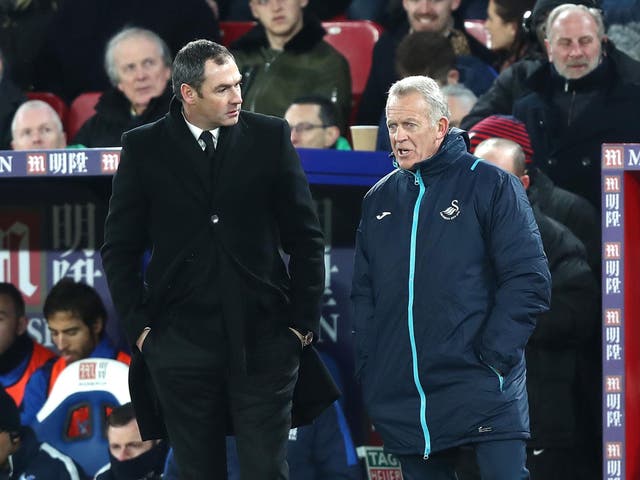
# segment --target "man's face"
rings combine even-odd
[[[16,312],[14,303],[9,296],[2,294],[0,297],[0,355],[4,354],[13,344],[18,336],[23,334],[26,330],[27,326],[27,320],[25,316],[18,317]]]
[[[185,102],[185,113],[190,122],[204,129],[209,130],[224,126],[231,126],[237,123],[239,116],[242,100],[240,83],[242,79],[236,64],[233,60],[229,59],[224,64],[219,65],[212,60],[206,60],[204,71],[204,80],[199,92],[190,86],[183,84],[182,89],[182,95]]]
[[[150,450],[153,446],[155,442],[154,440],[143,441],[136,421],[135,419],[123,426],[117,427],[109,426],[107,434],[109,445],[109,451],[113,457],[120,461],[130,460],[137,457]]]
[[[412,31],[428,31],[442,33],[452,25],[452,12],[456,10],[460,4],[460,0],[403,0],[402,4],[407,14],[407,16]]]
[[[549,58],[560,75],[567,79],[577,79],[583,77],[592,71],[599,65],[601,58],[601,42],[598,36],[597,24],[587,12],[570,11],[561,13],[551,26],[545,42]]]
[[[518,29],[518,26],[516,22],[506,22],[497,14],[496,7],[494,0],[490,0],[487,9],[487,18],[485,22],[485,28],[489,34],[491,49],[494,50],[507,50],[511,48],[515,40]]]
[[[134,36],[125,39],[118,43],[113,52],[113,58],[119,80],[116,86],[131,103],[133,108],[138,115],[143,113],[152,99],[161,95],[166,88],[171,74],[170,68],[163,62],[161,50],[157,44],[145,36]]]
[[[9,456],[13,454],[17,451],[19,444],[18,442],[13,442],[10,437],[9,433],[5,431],[0,431],[0,469],[4,469],[7,463]]]
[[[11,144],[14,150],[58,149],[66,147],[66,136],[54,118],[55,113],[46,108],[35,107],[26,109],[18,112],[15,126],[16,126]]]
[[[47,318],[48,327],[51,333],[53,341],[60,353],[68,364],[88,357],[98,344],[103,326],[102,320],[99,320],[89,328],[82,320],[68,311],[58,311]]]
[[[303,9],[307,4],[309,0],[250,0],[250,6],[252,14],[257,21],[262,24],[269,35],[289,38],[303,27]]]
[[[294,104],[289,107],[285,113],[285,119],[289,124],[291,128],[291,141],[294,147],[311,148],[330,148],[335,142],[329,134],[328,127],[323,126],[320,116],[320,106],[312,104]]]
[[[428,104],[419,92],[412,92],[401,96],[389,96],[386,109],[387,121],[391,146],[397,162],[403,169],[410,169],[415,164],[431,157],[437,152],[448,130],[448,120],[444,117],[440,118],[434,123],[428,115]]]

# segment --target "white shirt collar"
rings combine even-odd
[[[199,139],[201,134],[204,130],[189,122],[184,115],[184,112],[181,113],[189,129],[194,137],[198,142],[201,148],[204,150],[205,146]],[[219,128],[214,129],[209,131],[213,137],[213,142],[215,147],[217,148],[217,145],[219,133]]]

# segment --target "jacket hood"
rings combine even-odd
[[[303,27],[298,33],[285,44],[284,49],[287,52],[300,53],[306,52],[310,50],[323,39],[327,32],[323,27],[320,21],[312,14],[304,10],[303,17]],[[230,49],[242,51],[249,50],[254,50],[261,47],[268,48],[269,45],[265,29],[262,24],[259,23],[244,35],[231,44]]]

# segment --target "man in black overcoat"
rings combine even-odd
[[[143,438],[159,438],[166,428],[183,479],[226,479],[225,432],[235,433],[242,479],[287,479],[286,443],[292,422],[307,422],[335,399],[335,391],[310,344],[319,327],[319,304],[324,285],[323,238],[308,185],[284,120],[241,111],[240,74],[232,55],[223,47],[206,39],[188,43],[175,57],[172,77],[174,94],[169,113],[162,119],[123,134],[119,170],[114,177],[102,256],[113,301],[133,350],[130,378],[131,394]],[[142,276],[141,260],[146,249],[150,249],[150,260]]]

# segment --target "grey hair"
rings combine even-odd
[[[482,156],[482,150],[488,150],[494,148],[499,148],[503,150],[512,158],[513,174],[520,177],[526,173],[526,156],[521,146],[517,143],[511,140],[497,137],[492,137],[483,141],[477,145],[474,151],[474,155],[478,157]]]
[[[127,27],[116,34],[108,41],[105,52],[104,66],[110,81],[113,86],[117,86],[119,82],[119,76],[114,57],[114,52],[119,43],[125,40],[136,37],[144,37],[156,44],[163,62],[166,67],[171,68],[172,59],[170,51],[165,41],[153,31],[137,27]]]
[[[477,96],[469,89],[462,84],[456,84],[446,85],[440,89],[445,99],[448,97],[454,97],[459,98],[467,102],[472,105],[477,102]]]
[[[545,25],[545,34],[547,39],[550,39],[551,35],[551,28],[560,15],[566,12],[580,12],[585,13],[591,17],[595,23],[597,28],[597,35],[599,40],[603,39],[605,35],[605,30],[602,12],[598,9],[594,8],[590,8],[584,5],[579,5],[570,3],[566,3],[556,7],[550,12]]]
[[[387,107],[391,97],[400,97],[415,92],[420,94],[428,105],[428,109],[427,114],[432,123],[435,124],[443,117],[449,118],[448,104],[437,82],[431,78],[426,76],[409,76],[395,82],[388,91]]]
[[[63,126],[60,118],[56,111],[45,101],[35,99],[33,100],[29,100],[21,104],[14,114],[11,124],[11,129],[12,137],[15,138],[16,134],[18,116],[24,112],[30,110],[42,109],[48,111],[51,115],[55,126],[60,134],[63,132]]]

